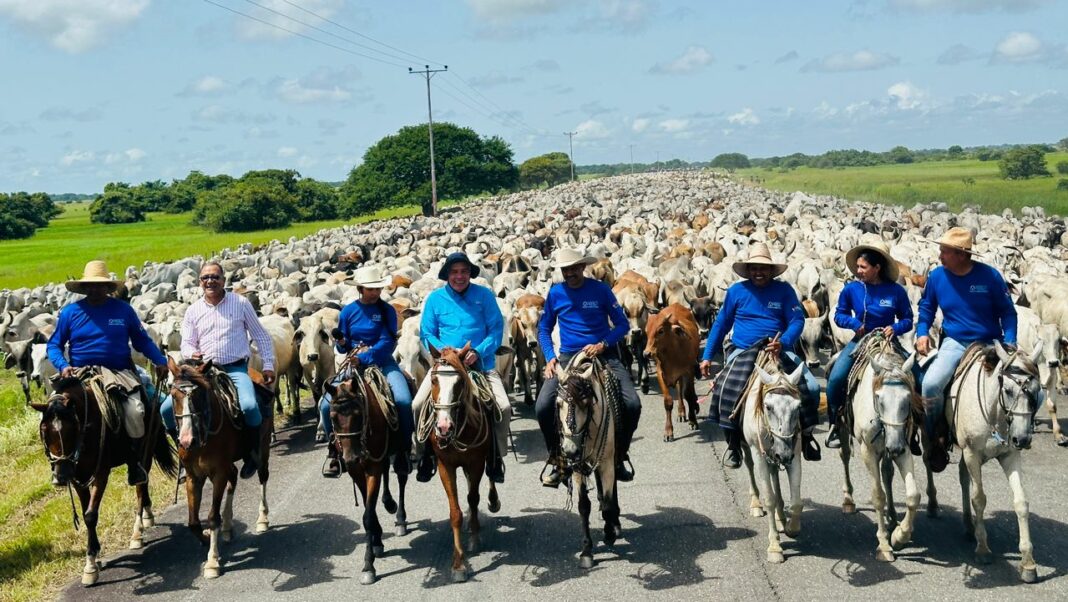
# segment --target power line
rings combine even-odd
[[[497,108],[501,113],[508,113],[505,110],[490,99],[479,90],[469,83],[458,74],[454,72],[449,72],[453,75],[473,91],[484,99],[491,105]],[[537,131],[534,128],[517,117],[513,117],[513,120],[522,125],[522,127],[533,133]]]
[[[425,65],[423,71],[414,71],[411,67],[408,68],[409,74],[421,74],[425,76],[427,90],[428,112],[429,149],[430,153],[430,175],[432,190],[432,216],[437,216],[437,198],[433,132],[433,125],[431,101],[431,90],[430,81],[435,73],[447,71],[447,64],[443,69],[435,70],[430,69],[429,65]]]

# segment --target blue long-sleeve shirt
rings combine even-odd
[[[749,348],[761,339],[781,332],[780,341],[784,350],[792,350],[804,328],[804,314],[794,289],[787,283],[775,280],[760,288],[747,279],[728,287],[724,302],[709,332],[702,360],[711,360],[722,348],[725,337],[733,328],[732,343],[735,347]]]
[[[837,326],[855,331],[863,325],[866,332],[891,325],[896,336],[900,336],[909,332],[913,325],[913,314],[910,301],[904,287],[895,282],[882,282],[875,284],[866,284],[856,279],[846,284],[840,295],[834,316],[834,321]]]
[[[369,349],[356,355],[360,362],[365,365],[389,366],[396,363],[392,355],[396,347],[397,319],[396,311],[391,305],[384,303],[365,304],[357,300],[345,306],[340,313],[338,326],[346,344],[335,344],[336,349],[342,353],[347,353],[356,348],[366,345]]]
[[[987,264],[975,262],[971,271],[963,276],[957,276],[940,266],[931,271],[918,306],[917,337],[927,336],[937,310],[942,310],[942,328],[946,336],[960,342],[1000,340],[1008,344],[1015,344],[1017,339],[1017,313],[1004,280],[998,271]]]
[[[539,325],[538,340],[547,362],[556,357],[551,334],[558,321],[560,328],[560,353],[575,353],[587,345],[604,341],[610,346],[614,345],[626,335],[629,329],[627,318],[610,287],[599,280],[585,278],[581,287],[572,288],[565,283],[559,283],[550,288]]]
[[[49,359],[58,371],[70,366],[79,367],[98,365],[114,370],[124,370],[133,368],[130,346],[145,356],[156,365],[167,365],[167,359],[148,335],[142,323],[130,305],[117,299],[110,298],[102,305],[92,305],[84,300],[67,305],[60,311],[55,330],[48,341],[47,350]],[[69,362],[64,352],[69,345]]]
[[[495,366],[495,355],[503,339],[503,317],[491,289],[471,283],[463,293],[458,293],[447,284],[427,295],[421,315],[420,338],[424,346],[432,345],[439,350],[448,347],[459,349],[469,342],[478,355],[483,372],[493,370]]]

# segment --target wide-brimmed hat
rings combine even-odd
[[[65,283],[65,287],[70,291],[79,294],[87,294],[85,286],[92,284],[99,284],[104,283],[109,285],[110,292],[115,292],[118,288],[120,283],[111,276],[104,261],[100,260],[94,260],[87,263],[83,271],[83,277],[78,280],[72,280]]]
[[[554,268],[564,268],[580,264],[585,265],[590,265],[597,262],[596,258],[585,255],[576,249],[568,248],[564,248],[557,251],[556,255],[556,259],[553,265]]]
[[[380,289],[387,287],[392,281],[392,278],[385,274],[380,266],[374,265],[364,266],[356,270],[353,278],[357,287]]]
[[[961,227],[952,227],[944,233],[940,239],[936,240],[924,239],[928,242],[936,244],[948,246],[973,255],[978,254],[973,250],[974,240],[971,230]]]
[[[465,253],[459,252],[448,255],[443,266],[439,271],[438,276],[439,280],[447,281],[450,270],[457,263],[466,263],[470,269],[470,276],[472,279],[478,277],[480,271],[480,267],[472,263]]]
[[[778,263],[773,260],[769,249],[765,243],[755,243],[750,246],[747,260],[735,262],[732,266],[734,272],[743,278],[749,278],[749,266],[754,265],[764,265],[772,267],[772,278],[777,277],[786,271],[787,267],[785,264]]]
[[[845,259],[851,274],[856,274],[857,265],[857,261],[861,253],[866,251],[875,253],[881,256],[884,261],[884,266],[880,275],[882,279],[888,282],[896,282],[899,277],[899,270],[897,261],[890,256],[887,246],[880,241],[876,240],[872,240],[871,242],[857,245],[846,253]]]

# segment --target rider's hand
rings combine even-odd
[[[471,367],[479,360],[479,356],[477,352],[473,350],[469,350],[464,357],[463,361],[466,367]]]
[[[169,374],[169,370],[167,365],[156,365],[155,368],[155,373],[157,381],[164,382],[168,378]]]
[[[558,359],[554,357],[553,359],[549,360],[546,364],[544,368],[544,376],[546,379],[551,378],[555,375],[555,373],[558,363]]]
[[[769,342],[765,349],[768,352],[776,356],[780,355],[782,351],[782,345],[780,340],[776,339]]]
[[[203,354],[200,352],[196,352],[194,353],[193,353],[190,359],[191,359],[197,362],[201,362],[203,359]]]
[[[602,353],[607,349],[607,345],[602,342],[598,342],[600,343],[590,344],[585,346],[582,350],[587,357],[596,357]]]
[[[927,355],[930,350],[930,340],[928,336],[920,336],[915,341],[915,348],[916,352],[920,355]]]
[[[866,332],[866,327],[862,324],[860,327],[855,330],[855,334],[856,336],[860,336],[864,335],[867,331]]]
[[[883,328],[883,336],[888,339],[892,338],[894,335],[893,327],[891,326],[887,326]]]
[[[73,377],[74,373],[74,368],[69,366],[64,368],[61,372],[61,377],[65,379]]]
[[[269,386],[273,385],[276,379],[275,372],[272,370],[265,370],[262,372],[263,380],[265,385]]]
[[[702,360],[699,365],[701,374],[704,378],[709,378],[711,375],[711,366],[712,362],[709,360]]]

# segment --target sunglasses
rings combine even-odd
[[[221,280],[221,276],[212,274],[210,275],[204,275],[199,277],[200,281],[212,281]]]

